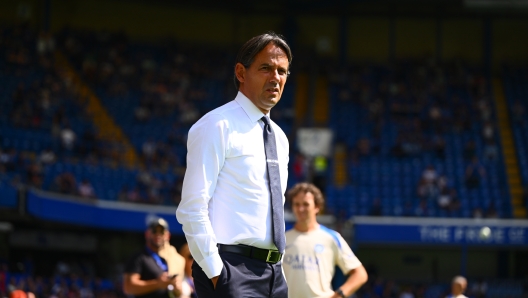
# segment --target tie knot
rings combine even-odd
[[[270,123],[270,118],[269,120],[268,116],[263,116],[261,119],[265,125],[269,125]]]

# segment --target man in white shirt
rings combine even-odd
[[[461,276],[456,276],[455,278],[454,276],[451,286],[451,295],[448,295],[447,298],[466,298],[468,297],[463,294],[465,292],[467,285],[467,280],[465,277]]]
[[[282,271],[281,261],[285,246],[284,227],[284,192],[286,188],[289,144],[285,134],[269,117],[270,111],[280,100],[289,71],[292,55],[289,47],[282,38],[273,32],[254,37],[244,44],[237,55],[234,80],[239,92],[234,100],[208,113],[194,124],[188,134],[187,168],[183,184],[182,199],[176,213],[177,219],[181,223],[194,260],[192,274],[198,297],[287,297],[287,287]]]
[[[355,292],[367,281],[368,277],[366,270],[340,234],[321,225],[316,221],[316,215],[324,208],[324,199],[322,193],[315,185],[308,183],[298,183],[287,192],[287,198],[291,203],[296,222],[293,228],[286,232],[286,250],[283,262],[284,271],[288,285],[290,298],[307,298],[324,297],[341,298],[348,297]],[[346,282],[334,291],[331,284],[336,265],[340,268],[347,277]]]

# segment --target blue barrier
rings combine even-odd
[[[356,243],[390,244],[449,245],[459,245],[464,244],[474,246],[524,246],[528,245],[528,220],[483,219],[421,218],[371,217],[356,217],[353,219],[355,232],[354,237]]]
[[[182,227],[177,221],[175,215],[176,207],[156,206],[122,202],[115,202],[99,200],[93,200],[67,196],[39,191],[33,190],[29,190],[27,197],[27,209],[28,213],[39,218],[49,220],[60,222],[107,229],[133,231],[144,231],[149,216],[157,216],[162,217],[168,222],[171,233],[177,235],[183,235]]]
[[[17,189],[11,185],[0,182],[0,207],[15,208],[17,207],[18,203],[17,193]]]

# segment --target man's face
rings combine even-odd
[[[246,69],[242,64],[238,63],[235,70],[238,79],[240,83],[240,91],[245,95],[265,114],[269,112],[271,108],[277,104],[281,97],[287,77],[289,65],[288,59],[286,53],[279,47],[272,43],[270,43],[260,52],[256,55],[252,64]]]
[[[315,221],[317,213],[319,212],[319,208],[315,206],[314,196],[311,192],[304,193],[300,192],[296,196],[292,198],[292,209],[297,221],[304,221],[302,222],[311,221]]]
[[[165,242],[169,240],[169,232],[166,230],[161,226],[157,226],[147,230],[146,235],[147,240],[150,246],[151,246],[158,249],[162,247],[165,243]]]

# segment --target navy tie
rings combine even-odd
[[[269,186],[271,195],[272,217],[273,240],[280,253],[284,252],[285,246],[285,232],[284,211],[280,178],[279,164],[275,136],[268,117],[265,116],[261,118],[264,124],[264,132],[263,134],[268,176]]]

